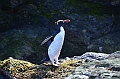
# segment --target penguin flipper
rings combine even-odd
[[[42,45],[52,38],[54,36],[49,36],[48,38],[47,36],[45,40],[44,38],[44,41],[39,45]]]

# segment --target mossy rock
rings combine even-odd
[[[3,61],[0,61],[0,68],[5,70],[9,72],[13,77],[20,79],[27,79],[42,78],[61,78],[65,77],[69,74],[71,74],[74,70],[77,65],[78,67],[81,63],[80,60],[72,59],[68,60],[70,59],[66,60],[67,59],[60,60],[61,64],[60,63],[59,67],[56,67],[52,66],[50,62],[48,61],[47,61],[44,63],[40,65],[36,65],[26,61],[14,59],[12,57],[8,57],[10,58]],[[78,64],[79,61],[79,65]]]
[[[45,54],[45,52],[42,52],[46,50],[45,47],[46,46],[40,46],[40,42],[41,43],[43,39],[42,34],[44,33],[45,35],[45,33],[41,31],[40,32],[38,31],[42,28],[39,29],[33,28],[37,30],[35,30],[28,28],[23,28],[25,29],[15,30],[15,29],[8,32],[7,32],[0,34],[0,59],[3,60],[9,58],[7,57],[12,57],[17,59],[21,59],[24,60],[22,59],[29,61],[33,63],[37,63]]]
[[[7,71],[13,76],[15,77],[19,75],[18,74],[27,70],[31,67],[35,65],[33,64],[32,63],[21,60],[13,59],[12,57],[8,57],[10,58],[0,62],[0,68]]]

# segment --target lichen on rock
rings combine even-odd
[[[75,64],[72,65],[72,63],[76,63],[79,61],[77,60],[64,60],[64,61],[62,60],[60,61],[61,63],[59,67],[55,67],[50,64],[52,63],[47,62],[40,65],[36,65],[26,61],[14,59],[11,57],[10,58],[3,61],[0,61],[0,68],[5,70],[9,72],[13,77],[20,79],[33,79],[35,77],[51,78],[61,78],[66,76],[72,72],[74,70],[75,66],[74,66]]]
[[[80,56],[76,56],[69,58],[70,57],[63,58],[59,60],[60,64],[59,67],[52,66],[52,64],[48,61],[44,62],[44,63],[39,65],[33,64],[29,62],[21,60],[18,60],[11,57],[10,58],[3,61],[0,61],[0,68],[4,70],[9,72],[12,76],[18,79],[36,79],[34,78],[40,79],[44,78],[44,79],[48,78],[61,79],[73,79],[77,78],[82,79],[95,78],[99,78],[104,79],[109,78],[113,79],[111,78],[119,79],[120,77],[118,74],[120,73],[120,65],[119,61],[120,61],[119,57],[115,57],[117,56],[113,55],[117,53],[110,54],[98,53],[92,52],[88,52]],[[118,52],[117,54],[119,54]]]
[[[27,70],[31,67],[35,65],[31,63],[26,61],[14,59],[12,57],[8,57],[10,58],[3,61],[1,61],[0,66],[0,68],[5,70],[9,72],[11,75],[12,73],[12,76],[16,77],[16,76],[20,75],[18,74]]]

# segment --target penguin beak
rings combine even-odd
[[[69,23],[70,21],[71,20],[67,19],[63,21],[66,23]]]
[[[58,25],[59,22],[68,23],[71,21],[68,19],[64,20],[59,20],[56,22],[54,23]]]

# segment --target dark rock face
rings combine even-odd
[[[68,17],[72,19],[75,22],[72,22],[70,26],[68,26],[66,30],[68,30],[67,37],[68,38],[73,42],[79,44],[78,48],[79,46],[80,48],[80,44],[83,48],[83,46],[86,47],[86,51],[95,51],[100,52],[98,51],[103,52],[112,52],[112,50],[116,50],[120,48],[119,47],[120,42],[118,41],[117,41],[120,37],[119,38],[120,30],[115,28],[114,29],[114,24],[113,22],[115,18],[110,16],[106,16],[102,17],[104,16],[98,17],[88,15],[90,16],[80,16],[77,14],[73,15],[68,15]],[[111,46],[111,48],[107,48],[110,46]],[[119,27],[118,25],[117,27]],[[114,49],[115,47],[116,49]],[[117,45],[117,48],[116,47]]]
[[[12,77],[12,75],[6,71],[1,69],[0,70],[0,79],[14,79],[16,78]]]
[[[1,55],[0,59],[2,59],[2,60],[7,58],[10,57],[14,57],[19,59],[23,59],[31,61],[31,59],[33,59],[32,62],[35,63],[35,61],[39,61],[40,59],[38,58],[42,58],[44,55],[45,54],[41,51],[45,50],[45,46],[41,47],[39,45],[42,40],[42,36],[45,36],[44,31],[45,32],[48,31],[44,28],[40,27],[36,28],[25,28],[27,29],[23,28],[25,29],[15,30],[15,29],[11,31],[3,33],[0,36],[1,36],[0,41],[0,48],[1,52],[0,55]],[[43,32],[38,30],[41,30],[42,28],[44,32]]]
[[[50,35],[51,30],[53,29],[53,25],[56,20],[61,19],[70,19],[71,21],[72,22],[65,26],[66,34],[64,45],[61,53],[61,57],[69,56],[80,55],[87,51],[106,52],[110,53],[115,51],[120,50],[120,40],[119,42],[120,34],[120,25],[119,6],[119,2],[115,5],[111,5],[111,0],[107,2],[108,1],[100,0],[70,0],[45,0],[47,1],[41,0],[33,0],[35,1],[29,0],[6,0],[1,3],[0,4],[2,4],[0,8],[0,17],[1,15],[0,22],[0,33],[1,31],[0,38],[0,59],[5,59],[11,56],[19,59],[23,59],[27,60],[34,62],[38,61],[39,60],[44,56],[47,51],[47,50],[44,45],[40,47],[39,45],[46,36]],[[6,9],[3,9],[7,7],[10,7]],[[33,59],[31,60],[31,56]]]

